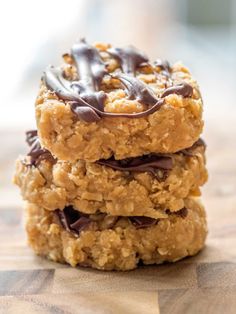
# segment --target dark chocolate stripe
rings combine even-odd
[[[104,112],[104,105],[107,95],[104,91],[100,90],[100,86],[104,75],[109,74],[106,69],[105,64],[101,58],[98,50],[92,46],[88,45],[84,39],[72,46],[71,54],[74,60],[79,78],[78,80],[70,81],[65,78],[61,69],[52,67],[47,68],[44,74],[43,79],[47,88],[56,93],[62,99],[70,103],[72,112],[81,120],[87,122],[97,122],[103,117],[114,117],[141,118],[153,113],[158,110],[164,103],[164,97],[173,93],[187,97],[191,97],[192,93],[192,87],[185,83],[174,86],[166,89],[159,99],[153,91],[143,82],[135,77],[135,73],[138,67],[145,63],[149,60],[144,54],[133,47],[121,48],[112,48],[107,51],[119,61],[122,69],[125,74],[114,74],[115,77],[121,81],[125,88],[129,99],[134,99],[148,106],[148,109],[142,112],[130,114],[122,113],[114,113]],[[156,66],[162,67],[165,72],[170,71],[169,65],[164,63]]]
[[[148,63],[148,57],[143,53],[134,47],[132,46],[127,46],[129,47],[119,48],[112,48],[108,49],[108,53],[110,54],[120,62],[120,65],[123,72],[134,76],[137,69],[139,67],[144,63]]]
[[[150,227],[158,223],[158,220],[150,217],[140,216],[132,216],[134,217],[129,217],[129,219],[134,226],[138,229]]]
[[[64,229],[70,232],[70,231],[78,234],[87,227],[88,227],[91,222],[91,221],[88,217],[88,215],[80,213],[79,211],[74,210],[72,206],[68,206],[61,210],[57,210],[56,213],[58,217],[60,222]]]
[[[146,155],[139,157],[130,158],[122,160],[116,160],[113,158],[111,158],[107,160],[100,160],[95,163],[106,166],[116,170],[124,171],[137,172],[149,172],[151,173],[160,180],[166,179],[170,170],[173,168],[173,162],[171,157],[169,156],[163,156],[156,154],[148,154],[150,155]],[[159,171],[157,170],[161,170],[161,174]]]
[[[107,71],[103,62],[97,49],[92,46],[87,44],[85,40],[80,41],[72,46],[71,53],[76,65],[77,71],[79,75],[79,81],[75,81],[71,83],[71,88],[76,91],[77,95],[93,107],[101,111],[105,110],[104,109],[104,103],[106,96],[103,91],[99,91],[102,80]]]
[[[158,103],[158,99],[152,90],[145,83],[138,79],[134,77],[123,74],[117,74],[115,77],[119,79],[125,87],[125,89],[129,99],[138,101],[149,106],[153,106]]]
[[[56,160],[52,155],[47,149],[42,148],[37,134],[37,130],[31,130],[26,132],[26,141],[30,147],[30,150],[27,156],[30,156],[30,163],[26,165],[32,166],[31,165],[37,166],[43,160],[48,160],[52,162],[52,163],[56,163]]]
[[[192,97],[193,93],[193,89],[192,86],[184,82],[184,83],[178,85],[172,86],[166,89],[162,95],[161,98],[163,98],[171,94],[175,94],[180,95],[185,98]]]
[[[98,231],[98,227],[96,221],[92,220],[88,214],[80,213],[82,212],[75,210],[72,206],[68,206],[61,210],[56,210],[55,213],[62,227],[69,232],[74,233],[72,234],[79,235],[83,231],[88,230],[92,225]],[[147,228],[156,225],[160,219],[155,219],[150,217],[142,216],[126,216],[129,220],[136,229]],[[175,215],[182,218],[186,218],[188,214],[188,208],[183,208],[176,212],[171,212],[167,209],[166,212],[169,216]],[[114,216],[112,222],[108,227],[109,229],[114,227],[116,223],[123,216]]]
[[[164,60],[164,61],[160,59],[158,59],[154,61],[154,66],[160,68],[162,70],[162,74],[165,74],[166,76],[170,76],[171,71],[171,67],[168,61]]]
[[[50,66],[45,70],[44,75],[44,77],[43,77],[46,87],[57,94],[61,99],[71,101],[80,101],[80,99],[76,93],[71,89],[71,83],[63,77],[63,73],[62,73],[61,69],[53,67],[54,66]]]
[[[102,79],[107,72],[104,62],[103,62],[97,49],[90,45],[89,46],[83,38],[82,40],[76,43],[72,46],[71,53],[75,61],[78,72],[80,79],[79,84],[79,88],[82,88],[82,93],[88,91],[98,91],[100,87]]]
[[[84,39],[72,46],[71,54],[75,62],[77,70],[79,76],[79,80],[71,81],[65,79],[61,70],[61,69],[51,67],[46,69],[44,75],[44,79],[46,86],[64,100],[72,101],[71,104],[72,111],[82,120],[86,122],[91,122],[100,120],[100,116],[97,115],[96,112],[103,112],[106,95],[103,91],[99,91],[101,82],[104,76],[107,72],[104,64],[100,57],[98,50],[86,43]]]
[[[181,153],[187,156],[194,156],[194,151],[196,148],[201,146],[205,148],[204,149],[206,148],[206,144],[203,139],[199,138],[191,147],[181,150],[179,153]]]
[[[168,175],[169,170],[171,170],[173,166],[173,162],[171,157],[169,156],[154,154],[151,154],[142,156],[139,157],[129,158],[121,160],[115,160],[113,157],[109,159],[105,160],[106,159],[99,160],[95,163],[112,168],[116,170],[124,171],[137,172],[149,172],[153,174],[157,179],[162,180],[166,179]],[[30,147],[30,151],[27,155],[31,157],[30,165],[37,166],[43,160],[48,160],[52,162],[52,163],[56,163],[56,160],[51,154],[48,150],[42,148],[39,141],[36,130],[33,130],[26,132],[26,141]],[[161,170],[161,174],[159,171],[156,170]]]
[[[96,161],[97,164],[109,167],[119,171],[142,172],[149,172],[153,174],[157,179],[162,180],[166,179],[170,170],[173,168],[172,154],[159,154],[151,153],[151,154],[119,160],[115,160],[114,157],[107,159],[103,159]],[[33,165],[37,166],[42,160],[48,160],[52,162],[52,163],[56,163],[57,160],[53,157],[49,151],[41,147],[37,134],[37,130],[33,130],[26,132],[26,141],[30,147],[30,151],[27,155],[31,157],[31,161],[29,165]],[[193,156],[194,154],[193,150],[199,146],[206,146],[205,142],[201,138],[190,147],[182,150],[176,153],[181,154],[181,153],[188,156]],[[157,171],[161,169],[161,173]]]

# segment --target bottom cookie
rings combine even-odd
[[[67,208],[63,211],[48,211],[35,205],[28,203],[27,208],[27,230],[29,243],[36,253],[57,262],[68,263],[72,266],[86,266],[104,270],[130,270],[136,268],[139,263],[148,264],[159,264],[166,261],[170,262],[174,262],[185,257],[194,255],[203,247],[207,232],[206,220],[204,208],[197,200],[191,199],[186,200],[185,208],[176,213],[170,213],[167,218],[157,220],[146,217],[120,217],[108,216],[103,214],[93,215],[85,215],[79,216],[78,211],[74,211],[71,207]]]

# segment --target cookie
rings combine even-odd
[[[59,68],[51,67],[47,68],[43,76],[42,82],[36,102],[36,117],[40,140],[43,146],[59,159],[73,162],[80,159],[92,162],[113,157],[117,160],[153,153],[173,153],[193,145],[198,139],[203,127],[202,114],[202,101],[198,86],[186,67],[179,63],[170,66],[167,62],[157,60],[153,62],[149,61],[148,57],[134,47],[116,48],[103,44],[92,46],[83,40],[73,45],[70,53],[64,55],[64,64]]]
[[[112,215],[128,216],[133,215],[142,215],[155,218],[161,218],[166,217],[166,209],[176,211],[182,208],[186,197],[200,195],[199,187],[207,181],[207,171],[205,167],[205,146],[202,140],[197,141],[192,147],[173,154],[153,154],[140,157],[117,161],[113,159],[101,160],[94,163],[81,160],[73,163],[54,159],[51,154],[40,146],[36,131],[27,132],[31,150],[29,155],[18,159],[16,166],[15,183],[20,187],[23,198],[28,201],[49,210],[62,209],[66,206],[71,205],[76,209],[86,213],[95,213],[99,211]]]
[[[170,262],[174,262],[185,257],[194,255],[203,248],[207,230],[204,207],[195,199],[188,199],[185,203],[185,208],[178,212],[169,214],[168,218],[155,220],[155,219],[144,217],[122,217],[108,216],[103,214],[93,215],[82,215],[71,207],[67,207],[62,211],[48,211],[41,207],[28,203],[27,208],[27,231],[29,244],[38,255],[44,256],[56,262],[67,263],[74,267],[81,266],[90,267],[105,270],[130,270],[136,268],[139,263],[148,264],[159,264],[166,261]]]

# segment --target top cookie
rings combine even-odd
[[[191,146],[198,139],[203,127],[202,114],[202,99],[196,82],[185,67],[179,63],[170,66],[168,62],[156,61],[150,62],[145,54],[130,46],[125,48],[116,48],[103,44],[89,45],[84,39],[73,45],[70,53],[63,56],[64,62],[59,68],[51,67],[47,68],[43,76],[39,94],[36,101],[36,116],[40,140],[43,146],[52,152],[58,159],[67,160],[72,162],[81,159],[92,161],[110,158],[121,159],[138,156],[150,153],[172,153]]]

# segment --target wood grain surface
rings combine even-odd
[[[159,266],[142,267],[134,271],[122,273],[118,272],[104,272],[80,268],[74,269],[64,265],[57,264],[35,256],[27,246],[24,230],[22,203],[17,189],[12,186],[10,179],[12,175],[14,159],[20,152],[24,153],[23,132],[0,133],[0,142],[2,149],[0,153],[0,308],[0,314],[37,313],[130,313],[208,313],[221,314],[236,313],[236,156],[236,127],[233,120],[223,124],[217,123],[208,124],[204,137],[208,144],[208,166],[210,174],[209,182],[203,192],[204,203],[208,212],[209,232],[206,248],[196,257],[186,259],[175,264],[167,264]]]

